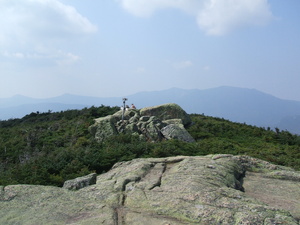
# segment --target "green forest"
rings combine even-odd
[[[119,107],[102,106],[86,108],[79,110],[70,110],[58,112],[32,113],[20,119],[13,119],[0,121],[0,185],[21,184],[49,185],[62,186],[65,180],[71,179],[94,172],[100,174],[109,170],[116,162],[129,160],[144,157],[164,157],[180,155],[195,156],[211,154],[243,154],[266,160],[270,162],[300,170],[300,136],[276,129],[264,128],[238,123],[234,123],[225,119],[196,114],[190,115],[194,124],[187,129],[197,142],[187,143],[176,140],[168,140],[156,143],[141,141],[138,137],[126,134],[114,136],[102,143],[97,143],[89,132],[88,127],[94,123],[94,119],[118,112]]]

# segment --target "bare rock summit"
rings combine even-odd
[[[261,224],[265,225],[284,224],[294,225],[299,224],[300,214],[300,172],[247,156],[219,155],[209,155],[193,157],[181,156],[166,158],[157,158],[137,159],[130,161],[117,163],[111,170],[98,176],[96,184],[74,191],[63,188],[45,186],[23,185],[13,185],[0,188],[0,224],[27,224],[75,224],[138,225],[150,225],[221,224],[225,225],[240,224]]]

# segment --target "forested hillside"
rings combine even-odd
[[[0,122],[0,185],[17,184],[37,184],[62,186],[64,181],[93,172],[102,173],[110,169],[113,164],[119,161],[129,160],[140,157],[162,157],[180,155],[203,155],[219,153],[240,154],[246,154],[281,165],[292,167],[298,170],[300,169],[300,137],[278,129],[274,131],[268,128],[261,128],[238,123],[234,123],[227,120],[196,114],[191,115],[194,124],[187,129],[197,142],[189,143],[172,140],[154,143],[140,141],[137,137],[129,135],[121,135],[115,136],[102,143],[97,143],[88,131],[88,127],[93,123],[93,119],[115,113],[120,108],[103,106],[87,108],[80,110],[71,110],[59,112],[32,113],[20,119],[14,119]]]

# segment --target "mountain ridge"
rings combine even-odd
[[[198,89],[190,89],[172,88],[160,91],[146,91],[126,96],[118,97],[95,97],[66,94],[52,98],[42,99],[29,98],[21,95],[17,95],[10,98],[0,99],[0,120],[5,120],[13,118],[20,118],[32,112],[39,111],[39,112],[48,111],[58,111],[70,109],[80,109],[87,107],[104,105],[111,106],[122,106],[122,97],[128,98],[127,105],[133,103],[139,108],[156,105],[170,103],[175,103],[179,105],[188,113],[204,114],[206,115],[228,119],[234,122],[246,123],[251,125],[274,128],[277,127],[284,130],[288,130],[293,133],[300,133],[300,124],[299,120],[300,112],[300,101],[288,100],[281,99],[274,96],[255,89],[242,88],[226,86],[202,90]]]

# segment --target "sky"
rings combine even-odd
[[[101,97],[122,97],[144,91],[158,91],[175,87],[185,89],[207,89],[222,86],[253,88],[280,98],[300,101],[300,0],[119,0],[0,0],[0,75],[1,81],[0,98],[7,98],[19,94],[36,98],[46,98],[58,96],[66,93],[78,95]]]

